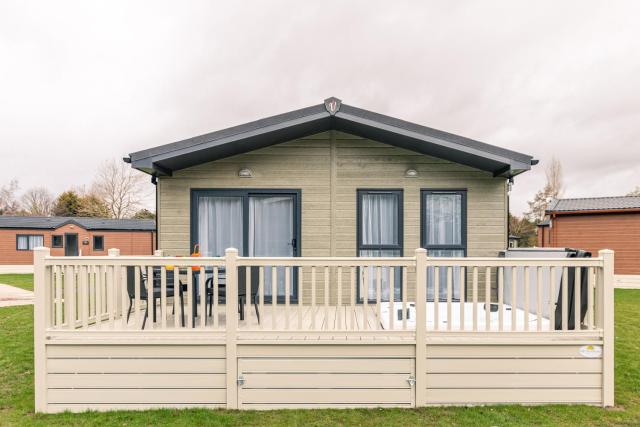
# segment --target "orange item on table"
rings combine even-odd
[[[192,257],[199,257],[201,256],[200,251],[199,244],[196,244],[195,243],[193,252],[191,254]],[[200,267],[198,266],[192,266],[192,271],[200,271]]]

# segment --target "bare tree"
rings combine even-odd
[[[526,213],[526,217],[531,221],[537,223],[541,222],[545,218],[545,213],[548,208],[551,201],[562,196],[564,192],[564,186],[561,162],[554,156],[545,170],[546,182],[544,188],[537,192],[533,200],[528,202],[530,210]]]
[[[28,215],[37,216],[47,216],[51,214],[54,202],[54,199],[51,193],[44,187],[35,187],[26,191],[22,198],[22,204]]]
[[[125,163],[113,159],[104,162],[100,167],[94,179],[92,187],[92,192],[104,201],[110,214],[114,218],[124,218],[133,216],[137,210],[141,208],[143,202],[149,195],[149,191],[145,186],[145,176],[141,173],[133,169]]]
[[[16,193],[19,188],[18,182],[16,179],[12,179],[9,184],[4,186],[0,187],[0,215],[14,215],[18,213],[20,209],[20,204],[16,197]]]

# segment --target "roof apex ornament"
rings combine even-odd
[[[326,109],[329,113],[329,114],[333,116],[334,115],[339,111],[341,104],[341,100],[335,97],[331,97],[324,100],[324,104]]]

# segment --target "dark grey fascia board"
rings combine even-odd
[[[199,136],[130,154],[128,159],[134,168],[156,176],[170,176],[173,171],[247,152],[310,135],[334,129],[458,163],[489,172],[496,176],[509,178],[531,169],[537,162],[531,156],[416,124],[343,104],[338,103],[337,111],[329,112],[326,103],[297,110]]]

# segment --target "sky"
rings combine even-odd
[[[516,179],[511,195],[511,211],[519,215],[528,208],[526,203],[544,184],[544,166],[554,156],[562,162],[567,197],[625,195],[640,183],[640,2],[634,1],[348,1],[59,1],[0,1],[0,186],[18,178],[22,190],[45,184],[54,193],[90,182],[96,169],[103,160],[318,103],[332,95],[349,104],[532,155],[541,163]]]

